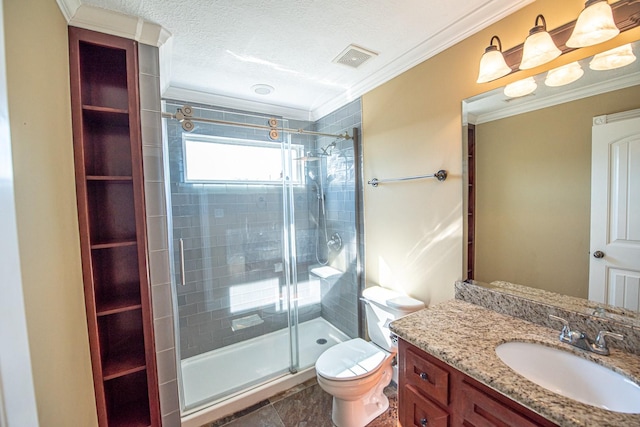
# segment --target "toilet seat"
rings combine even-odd
[[[351,340],[340,343],[323,352],[316,362],[316,370],[319,375],[329,380],[346,381],[358,379],[366,377],[374,373],[379,369],[390,354],[377,346],[360,338],[356,338]]]

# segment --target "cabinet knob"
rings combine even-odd
[[[428,381],[428,374],[424,372],[421,372],[419,376],[420,376],[421,379],[426,381],[427,379]]]
[[[424,427],[428,425],[428,422],[426,418],[422,418],[420,421],[421,425],[422,426]]]

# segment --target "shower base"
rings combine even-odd
[[[184,404],[189,414],[182,418],[182,427],[199,426],[235,412],[303,382],[315,376],[315,361],[326,349],[350,338],[321,317],[299,324],[300,371],[295,374],[289,374],[288,329],[277,331],[246,341],[186,359],[181,362]],[[278,352],[272,349],[283,349]]]

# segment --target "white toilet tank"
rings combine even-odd
[[[364,289],[363,296],[365,303],[367,327],[368,333],[371,341],[387,351],[392,351],[396,346],[391,339],[389,327],[389,323],[394,320],[421,309],[425,307],[423,302],[402,294],[396,291],[378,286],[375,286]]]

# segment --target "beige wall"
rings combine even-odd
[[[634,87],[584,99],[476,126],[476,184],[476,279],[481,281],[506,280],[587,299],[588,293],[590,218],[591,140],[592,120],[594,116],[640,108],[640,85]]]
[[[35,390],[40,425],[58,427],[97,425],[84,305],[75,192],[68,65],[67,24],[54,0],[4,0],[8,95],[15,180],[16,207],[23,287]]]
[[[4,0],[7,63],[19,241],[31,355],[40,423],[47,426],[95,426],[96,420],[84,310],[74,185],[69,93],[66,24],[54,0]],[[414,68],[363,97],[365,180],[434,172],[443,167],[451,173],[444,184],[429,180],[367,188],[365,194],[367,254],[366,274],[369,281],[399,287],[429,303],[453,297],[453,281],[462,276],[462,205],[460,103],[462,99],[504,84],[475,85],[478,61],[492,34],[499,34],[505,46],[510,47],[521,42],[539,12],[544,14],[551,29],[575,18],[583,4],[582,0],[538,0],[535,4]],[[584,50],[560,60],[565,62],[592,54],[593,50]],[[640,38],[636,31],[633,40]]]
[[[450,175],[444,183],[428,180],[382,185],[377,188],[365,186],[366,280],[370,282],[401,289],[430,304],[453,297],[453,283],[463,275],[463,219],[461,103],[464,99],[549,68],[544,66],[481,85],[475,83],[479,59],[493,34],[499,35],[506,49],[522,43],[539,12],[545,15],[548,27],[552,29],[575,19],[584,5],[583,0],[539,0],[534,3],[410,70],[365,95],[363,101],[364,179],[387,178],[433,173],[441,168],[448,170]],[[556,60],[553,67],[589,56],[599,50],[616,46],[625,41],[640,39],[640,32],[635,30],[595,48],[577,50]]]

